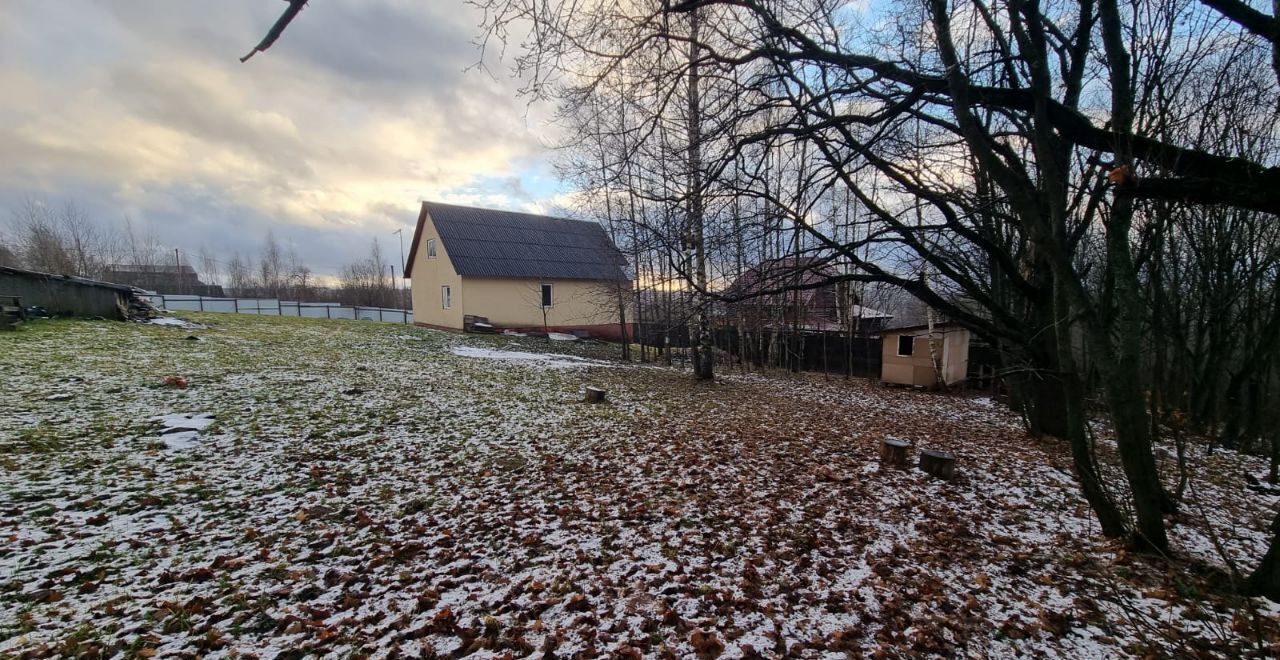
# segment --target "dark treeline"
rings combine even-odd
[[[0,224],[0,265],[24,268],[36,271],[123,282],[172,294],[193,294],[282,299],[306,302],[338,302],[344,304],[408,309],[409,305],[408,285],[399,279],[400,267],[384,256],[378,243],[372,240],[367,256],[343,265],[336,278],[318,278],[293,248],[282,245],[268,230],[257,253],[216,254],[205,245],[194,253],[164,245],[152,230],[138,228],[128,219],[115,223],[92,217],[73,201],[55,205],[32,199],[11,210],[8,225]]]

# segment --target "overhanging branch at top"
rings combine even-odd
[[[258,52],[262,52],[270,48],[283,33],[288,26],[307,3],[309,0],[285,0],[289,5],[264,37],[254,49],[240,59],[242,63],[246,62]]]

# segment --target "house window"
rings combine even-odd
[[[898,350],[897,355],[900,356],[908,357],[913,355],[914,343],[914,337],[909,335],[898,335]]]
[[[436,239],[429,239],[427,242],[427,258],[437,258],[436,243]]]
[[[451,287],[446,285],[441,287],[442,291],[442,309],[451,309]]]
[[[541,303],[544,308],[552,307],[553,303],[553,288],[552,284],[541,284]]]

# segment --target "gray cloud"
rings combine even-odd
[[[392,0],[327,0],[311,4],[273,49],[243,65],[236,60],[259,39],[283,7],[258,0],[68,0],[61,2],[18,0],[0,6],[0,115],[0,206],[31,195],[74,200],[106,218],[125,214],[155,226],[164,239],[192,252],[203,244],[220,251],[252,251],[269,229],[292,244],[319,272],[330,273],[367,247],[369,239],[412,224],[420,198],[434,198],[508,206],[534,206],[559,192],[547,184],[539,116],[528,118],[515,81],[466,68],[480,55],[471,43],[479,17],[465,4]]]

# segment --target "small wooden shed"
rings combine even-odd
[[[8,267],[0,267],[0,295],[17,297],[24,307],[35,306],[42,307],[51,314],[61,316],[99,317],[123,320],[127,318],[129,309],[134,297],[133,287],[72,276],[51,274]]]
[[[951,323],[935,323],[931,335],[928,325],[917,325],[886,329],[881,332],[882,348],[882,383],[931,388],[940,386],[939,380],[949,386],[964,382],[967,373],[970,338],[970,330]]]

